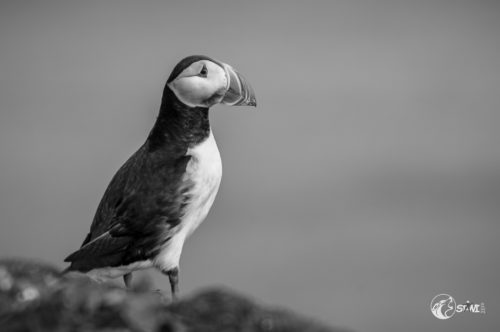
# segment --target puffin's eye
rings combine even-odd
[[[208,71],[206,65],[203,65],[203,66],[199,74],[199,76],[204,77],[206,78],[208,73]]]

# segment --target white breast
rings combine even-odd
[[[220,155],[212,131],[209,136],[204,142],[187,151],[187,155],[191,155],[191,159],[187,165],[185,177],[194,183],[194,187],[189,193],[191,197],[190,202],[188,206],[182,223],[188,236],[194,231],[204,219],[208,213],[212,205],[218,191],[222,175],[222,165]]]
[[[219,188],[222,175],[222,165],[220,155],[212,132],[210,131],[209,137],[195,147],[188,149],[187,153],[191,158],[187,165],[184,180],[194,183],[192,189],[187,193],[190,197],[190,199],[181,222],[178,226],[176,233],[161,251],[159,255],[155,260],[154,264],[164,270],[168,270],[178,266],[183,244],[185,240],[201,223],[207,215],[213,203]]]

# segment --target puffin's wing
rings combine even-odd
[[[77,251],[68,256],[64,261],[72,263],[70,270],[75,270],[86,271],[95,268],[109,266],[118,266],[123,259],[124,256],[131,241],[131,237],[113,237],[108,231],[97,238],[83,246]]]
[[[156,155],[148,154],[143,147],[124,164],[112,179],[99,205],[89,234],[83,243],[81,248],[67,257],[64,261],[71,262],[70,270],[87,271],[96,268],[126,265],[137,261],[141,261],[154,257],[165,243],[169,240],[175,228],[179,223],[185,207],[189,198],[188,194],[191,184],[184,176],[189,156],[182,156],[174,158],[163,155]]]

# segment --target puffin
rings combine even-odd
[[[173,301],[178,297],[179,262],[184,242],[202,222],[206,218],[218,191],[222,175],[221,157],[209,123],[209,108],[217,104],[223,104],[231,106],[256,106],[256,99],[254,91],[246,79],[230,65],[203,55],[192,55],[183,59],[174,67],[164,87],[158,116],[145,142],[119,169],[110,182],[97,208],[90,230],[79,249],[66,257],[64,261],[70,263],[65,272],[78,271],[96,280],[123,277],[126,287],[130,287],[133,272],[141,269],[156,268],[168,277]]]

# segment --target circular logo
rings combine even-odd
[[[434,297],[430,303],[430,307],[431,311],[436,318],[444,320],[451,318],[455,314],[456,308],[456,304],[455,299],[451,296],[447,294],[439,294]]]

